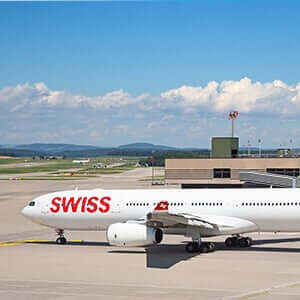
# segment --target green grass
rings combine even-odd
[[[134,169],[138,159],[131,159],[124,158],[120,161],[120,157],[101,157],[91,159],[89,163],[85,164],[72,163],[73,159],[50,161],[46,161],[27,159],[1,159],[2,164],[9,163],[23,163],[32,163],[36,162],[42,165],[35,166],[31,166],[25,167],[23,166],[11,168],[0,168],[0,174],[24,174],[40,172],[45,172],[55,174],[61,173],[61,170],[78,169],[76,173],[81,175],[85,174],[89,175],[90,174],[118,174],[128,170]],[[93,167],[97,162],[101,162],[108,165],[119,163],[124,163],[124,165],[111,168],[104,168],[98,169]]]
[[[11,164],[24,163],[24,159],[21,159],[17,158],[19,159],[9,158],[1,158],[0,161],[0,165],[5,164]]]
[[[60,170],[75,168],[77,168],[82,167],[77,164],[74,164],[70,161],[63,161],[60,163],[52,163],[46,162],[48,163],[44,165],[34,166],[23,167],[7,168],[0,168],[0,174],[23,174],[27,173],[44,172],[50,172]]]

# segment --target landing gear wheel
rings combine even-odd
[[[208,243],[202,243],[201,246],[201,251],[200,249],[201,253],[206,253],[210,252],[210,249]]]
[[[226,239],[225,242],[225,246],[228,247],[228,248],[233,246],[233,238],[230,237]]]
[[[214,243],[210,242],[208,243],[209,251],[210,252],[214,252],[216,249],[216,247]]]
[[[248,247],[248,243],[249,243],[247,239],[248,238],[243,238],[245,237],[241,238],[240,238],[238,242],[239,242],[239,246],[242,248],[244,248]]]
[[[186,252],[191,253],[197,252],[199,251],[199,247],[198,243],[194,242],[189,242],[191,243],[187,243],[187,245],[185,247]]]
[[[225,243],[226,247],[237,247],[235,246],[239,245],[239,241],[237,237],[233,236],[235,237],[230,237],[225,240]]]
[[[200,247],[198,243],[196,242],[189,242],[186,246],[185,248],[188,253],[193,253],[198,252],[200,251]]]
[[[232,242],[233,242],[232,246],[235,247],[239,245],[239,237],[235,236],[232,237]]]
[[[195,252],[194,251],[194,250],[193,246],[191,242],[189,242],[185,247],[186,252],[191,253]]]
[[[251,247],[252,245],[252,239],[250,237],[246,237],[248,245],[247,247]]]
[[[66,244],[67,241],[65,237],[60,237],[56,239],[56,243],[59,244]]]
[[[57,229],[55,230],[59,237],[56,239],[56,243],[59,244],[66,244],[67,241],[65,237],[64,236],[64,230],[62,229]]]

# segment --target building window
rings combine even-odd
[[[214,174],[214,178],[230,178],[231,176],[231,169],[229,168],[214,168],[213,170]]]
[[[298,177],[300,174],[300,169],[298,168],[267,168],[267,173],[279,174],[282,175],[293,176]]]

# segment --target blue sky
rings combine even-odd
[[[230,123],[227,116],[230,109],[237,109],[241,112],[235,129],[244,144],[249,138],[254,146],[261,137],[265,146],[277,147],[288,144],[291,138],[295,146],[300,147],[298,124],[300,109],[300,17],[300,1],[194,1],[156,2],[0,2],[0,115],[1,119],[0,144],[13,143],[50,142],[85,143],[104,146],[140,141],[180,146],[208,147],[211,137],[230,134]]]

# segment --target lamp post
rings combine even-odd
[[[238,115],[238,111],[231,111],[229,114],[229,119],[233,120],[232,121],[232,139],[234,136],[234,121],[237,117]]]
[[[154,183],[154,159],[155,161],[154,156],[154,149],[152,152],[152,186]]]

